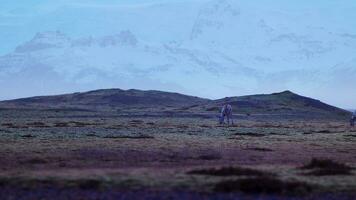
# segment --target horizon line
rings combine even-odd
[[[11,101],[22,99],[34,98],[41,97],[51,97],[64,95],[68,95],[81,93],[85,93],[103,90],[118,90],[127,91],[134,90],[146,92],[153,91],[169,93],[173,93],[188,96],[215,101],[215,100],[219,100],[227,98],[242,97],[247,96],[264,95],[281,94],[279,93],[289,92],[293,94],[297,95],[314,99],[326,104],[332,106],[348,111],[352,111],[356,110],[356,108],[344,108],[327,103],[323,102],[320,100],[312,97],[306,96],[302,95],[304,94],[299,94],[287,89],[279,92],[265,93],[248,94],[244,95],[234,96],[227,96],[215,99],[198,96],[192,95],[187,94],[175,91],[168,91],[153,89],[139,89],[131,88],[127,89],[115,88],[108,88],[102,89],[104,88],[100,89],[95,89],[82,91],[63,93],[59,94],[39,95],[30,96],[17,98],[5,99],[0,99],[0,102]]]

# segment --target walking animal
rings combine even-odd
[[[232,114],[233,116],[232,110],[232,106],[230,104],[226,104],[222,107],[221,112],[219,123],[221,124],[225,123],[225,116],[227,119],[227,124],[229,125],[231,120],[231,124],[233,124],[233,123]]]
[[[352,115],[350,122],[350,124],[353,128],[354,127],[356,119],[356,109]]]

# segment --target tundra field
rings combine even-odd
[[[115,112],[100,112],[65,109],[38,110],[34,109],[1,109],[0,114],[0,199],[224,199],[257,199],[352,199],[356,198],[356,128],[350,128],[347,121],[335,119],[306,120],[278,117],[271,115],[235,115],[235,124],[231,126],[217,124],[216,116],[202,115],[167,116],[141,115],[120,115]]]

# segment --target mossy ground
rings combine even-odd
[[[273,190],[273,195],[318,195],[346,193],[354,196],[356,185],[356,138],[351,136],[356,135],[356,129],[351,129],[346,122],[334,121],[274,120],[273,119],[259,120],[253,119],[237,121],[235,125],[230,127],[218,125],[215,119],[204,118],[165,118],[143,117],[138,118],[118,117],[112,115],[96,113],[88,115],[88,113],[23,111],[1,111],[0,132],[0,188],[12,186],[35,190],[42,187],[63,188],[96,192],[109,190],[114,191],[150,190],[155,191],[185,191],[202,193],[212,195],[218,193],[232,192],[245,193],[250,190],[258,196]],[[346,173],[318,175],[316,169],[302,169],[302,166],[308,166],[313,158],[330,160],[349,167]],[[262,180],[279,184],[270,190],[252,182]],[[256,176],[256,174],[269,174],[270,176]],[[206,173],[190,173],[199,170]],[[225,176],[215,176],[221,172]],[[294,188],[291,194],[289,188]]]

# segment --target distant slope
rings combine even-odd
[[[87,108],[91,109],[93,108],[124,107],[140,107],[144,108],[155,107],[170,107],[168,106],[177,107],[186,106],[194,104],[203,104],[207,103],[207,99],[174,93],[150,90],[150,91],[135,90],[133,89],[129,90],[113,89],[106,89],[102,90],[98,90],[86,92],[51,96],[43,96],[27,98],[18,99],[0,102],[0,107],[28,107],[49,108],[70,107]]]
[[[138,90],[105,89],[86,92],[51,96],[43,96],[18,99],[0,102],[0,108],[37,108],[41,109],[48,108],[72,108],[98,110],[128,110],[132,109],[143,112],[150,111],[169,111],[175,113],[206,113],[215,114],[219,112],[221,107],[224,103],[232,104],[235,114],[259,114],[288,115],[305,117],[306,116],[316,117],[320,116],[329,117],[345,117],[351,114],[350,112],[324,103],[311,98],[301,96],[289,91],[279,93],[255,95],[236,97],[228,97],[216,100],[212,100],[175,93],[151,90],[147,91]]]
[[[252,114],[262,114],[266,113],[271,114],[280,114],[303,115],[315,115],[346,116],[350,114],[348,111],[326,104],[318,100],[298,95],[290,91],[284,91],[284,92],[269,94],[254,95],[237,97],[229,97],[212,101],[207,108],[208,111],[218,110],[224,103],[228,103],[232,105],[239,113]]]

